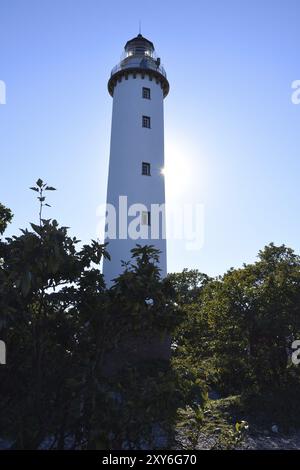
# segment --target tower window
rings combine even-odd
[[[144,162],[142,162],[142,175],[151,176],[150,167],[150,163]]]
[[[145,128],[151,128],[151,120],[149,116],[143,116],[142,119],[142,126]]]
[[[144,87],[143,86],[142,97],[145,99],[149,99],[150,101],[151,97],[151,93],[150,88]]]
[[[150,226],[151,224],[151,212],[149,211],[142,211],[141,216],[141,225],[146,225]]]

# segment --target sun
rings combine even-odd
[[[168,200],[172,199],[186,191],[191,181],[190,163],[188,154],[186,147],[183,150],[183,144],[178,144],[174,142],[167,141],[165,151],[165,166],[161,170],[161,174],[165,176],[166,194]]]

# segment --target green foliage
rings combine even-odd
[[[203,391],[206,390],[208,370],[211,375],[211,354],[210,345],[213,338],[212,332],[207,329],[207,318],[202,309],[202,294],[204,289],[212,280],[206,275],[195,270],[189,271],[185,269],[182,273],[169,274],[168,279],[175,290],[176,296],[176,300],[181,310],[181,321],[175,330],[173,348],[173,362],[180,368],[194,374]]]
[[[54,189],[39,179],[31,189],[38,194],[39,210],[39,224],[31,223],[29,229],[22,229],[20,235],[10,237],[0,243],[0,332],[7,345],[7,365],[0,368],[0,427],[18,449],[35,449],[39,447],[65,448],[67,436],[73,448],[101,448],[139,447],[156,443],[155,429],[159,425],[169,432],[178,406],[183,403],[193,386],[192,376],[182,382],[180,374],[161,353],[153,358],[153,351],[161,349],[169,352],[171,333],[180,320],[180,309],[174,300],[175,292],[169,280],[160,280],[157,264],[159,252],[152,247],[137,246],[132,252],[132,261],[125,266],[124,273],[116,279],[113,288],[107,290],[98,267],[103,256],[109,257],[105,246],[94,240],[90,244],[79,247],[79,240],[68,235],[68,227],[60,226],[55,219],[44,219],[41,212],[46,204],[45,193]],[[5,209],[2,216],[3,223],[9,220],[10,213]]]
[[[203,288],[211,279],[209,276],[196,270],[189,270],[185,268],[181,273],[172,273],[168,275],[168,278],[175,290],[176,294],[176,299],[179,304],[183,306],[187,304],[193,303],[199,301],[199,296]]]
[[[213,450],[229,450],[234,449],[242,442],[248,428],[248,424],[245,420],[240,422],[236,422],[234,426],[230,426],[229,430],[228,428],[222,429],[216,440],[215,444],[210,448]]]
[[[270,244],[259,253],[257,262],[227,272],[224,276],[213,279],[196,270],[173,274],[162,280],[158,269],[159,251],[152,246],[137,245],[132,251],[132,260],[124,264],[124,272],[116,279],[112,288],[107,289],[98,267],[103,257],[109,257],[106,246],[95,240],[82,246],[76,237],[70,237],[67,227],[60,226],[56,220],[42,218],[48,192],[56,190],[39,179],[31,189],[36,193],[39,205],[38,223],[32,223],[18,235],[0,240],[0,336],[7,344],[7,365],[0,368],[0,428],[18,449],[35,449],[42,446],[50,448],[64,448],[69,437],[69,446],[76,448],[164,448],[181,411],[188,410],[192,446],[196,448],[199,435],[206,429],[211,432],[216,423],[207,419],[205,407],[211,390],[224,394],[241,394],[241,405],[250,415],[253,410],[266,413],[278,423],[290,421],[296,426],[300,421],[298,398],[300,371],[289,361],[289,349],[293,341],[300,338],[300,257],[287,247]],[[230,448],[238,445],[246,428],[245,420],[237,417],[218,436],[215,448]],[[0,204],[0,231],[1,235],[12,218],[11,211]]]
[[[99,263],[101,257],[106,255],[104,246],[94,241],[91,245],[77,249],[78,240],[68,236],[66,227],[60,227],[56,220],[46,220],[41,218],[41,207],[45,204],[43,196],[40,200],[40,225],[31,224],[32,231],[21,229],[21,235],[11,237],[0,243],[1,275],[0,294],[1,336],[7,344],[8,358],[7,365],[0,370],[1,378],[1,429],[5,429],[8,436],[13,437],[17,448],[37,448],[49,435],[54,435],[57,443],[63,447],[63,437],[66,432],[76,431],[82,423],[81,406],[83,402],[83,396],[88,385],[86,377],[89,373],[86,363],[91,368],[90,357],[83,348],[94,333],[89,327],[89,322],[95,314],[94,309],[100,304],[105,288],[100,271],[92,266],[94,262]],[[39,179],[36,190],[41,192],[50,189]],[[89,287],[89,298],[84,287],[88,281]],[[94,354],[94,345],[91,343],[91,354]]]
[[[185,282],[187,272],[180,278],[181,282],[176,282],[179,276],[175,275],[175,287],[178,293],[178,298],[183,298],[183,310],[186,317],[176,330],[175,340],[177,345],[175,355],[189,368],[191,364],[201,369],[208,387],[219,392],[225,396],[229,394],[242,394],[243,403],[248,412],[253,408],[264,410],[271,420],[300,423],[300,411],[296,394],[300,384],[300,369],[291,364],[290,357],[292,342],[300,337],[300,257],[287,247],[270,244],[260,251],[256,263],[243,266],[239,269],[232,269],[223,276],[215,279],[210,279],[197,289],[197,295],[190,297],[189,302],[182,292],[188,291]],[[190,289],[194,291],[194,282]]]
[[[166,362],[155,360],[149,361],[143,360],[134,366],[127,366],[120,371],[118,375],[105,382],[104,392],[106,404],[109,408],[104,415],[100,402],[96,404],[93,419],[93,436],[92,445],[97,448],[131,449],[166,447],[170,442],[175,422],[177,417],[176,410],[183,403],[184,397],[179,378],[174,369]],[[163,443],[158,443],[158,438],[163,438]]]
[[[230,391],[241,391],[246,387],[251,387],[256,393],[267,391],[284,384],[288,377],[290,372],[288,365],[288,351],[293,340],[300,336],[300,258],[289,249],[284,246],[277,247],[271,244],[259,253],[259,259],[255,264],[245,265],[242,269],[232,270],[225,274],[222,279],[216,281],[208,286],[203,296],[202,308],[208,319],[208,326],[214,333],[215,339],[212,346],[224,384],[224,388]]]
[[[11,210],[7,208],[2,204],[0,202],[0,234],[1,236],[4,232],[7,226],[7,224],[11,222],[13,216]]]

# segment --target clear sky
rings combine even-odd
[[[0,201],[12,209],[15,215],[9,234],[37,219],[37,204],[29,188],[39,176],[59,190],[50,194],[49,203],[53,205],[44,215],[71,227],[71,232],[85,242],[96,237],[99,224],[96,208],[105,201],[108,167],[112,100],[107,91],[107,81],[112,67],[119,61],[125,42],[137,34],[141,18],[143,35],[152,40],[167,72],[171,88],[165,103],[165,119],[167,200],[205,204],[204,245],[199,251],[188,251],[184,241],[171,240],[168,244],[168,271],[179,271],[185,267],[196,268],[211,275],[221,274],[230,267],[253,261],[259,249],[270,242],[285,243],[300,252],[299,182],[300,178],[300,107],[291,103],[291,82],[300,78],[299,44],[300,40],[300,0],[247,0],[165,1],[37,0],[0,0],[0,79],[6,82],[8,103],[0,106]]]

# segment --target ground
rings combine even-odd
[[[178,411],[178,418],[175,433],[175,444],[172,449],[181,450],[187,450],[238,449],[242,450],[249,449],[283,450],[296,449],[300,450],[300,429],[292,429],[283,431],[277,424],[267,420],[256,412],[251,413],[251,415],[245,413],[242,408],[239,396],[231,396],[226,398],[215,398],[208,401],[204,409],[187,407]],[[153,431],[155,435],[155,447],[160,448],[168,448],[166,435],[161,430],[158,425]],[[11,442],[0,438],[0,450],[10,448]]]
[[[263,423],[259,417],[243,415],[240,405],[240,396],[232,396],[227,398],[215,399],[210,399],[207,404],[203,412],[200,409],[196,411],[189,407],[179,410],[179,417],[176,429],[176,449],[197,449],[201,450],[220,449],[300,449],[300,430],[293,429],[284,432],[274,423]]]

